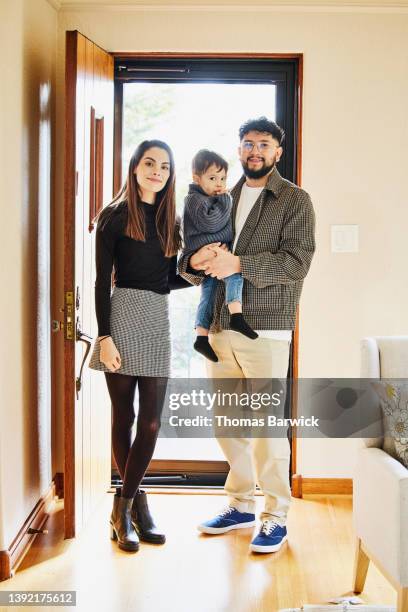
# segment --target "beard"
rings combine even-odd
[[[252,179],[257,179],[261,178],[265,176],[274,168],[275,164],[275,160],[270,164],[268,165],[264,163],[262,167],[257,170],[250,169],[247,162],[241,162],[245,176]]]

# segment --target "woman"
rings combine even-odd
[[[177,252],[180,245],[179,225],[176,221],[175,204],[175,174],[173,154],[168,145],[160,140],[142,141],[131,158],[126,182],[117,197],[99,213],[96,234],[96,270],[95,299],[98,333],[89,367],[104,372],[113,408],[112,437],[113,453],[124,485],[116,491],[111,518],[111,538],[118,541],[120,549],[135,551],[139,549],[139,539],[154,543],[164,543],[166,537],[157,530],[149,511],[145,492],[138,489],[153,454],[158,434],[162,409],[170,368],[170,334],[168,308],[168,294],[171,289],[192,286],[177,274]],[[139,406],[136,437],[131,445],[131,430],[135,416],[133,406],[136,384],[139,392]],[[113,266],[115,270],[115,283],[111,296],[111,276]]]

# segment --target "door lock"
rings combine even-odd
[[[52,320],[51,328],[52,332],[57,332],[62,331],[64,327],[64,323],[62,321],[56,320]]]
[[[73,331],[74,325],[73,326],[74,308],[74,296],[73,291],[65,291],[65,310],[64,308],[65,315],[65,324],[66,340],[74,340],[74,335]]]

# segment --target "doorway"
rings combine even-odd
[[[157,138],[166,141],[173,149],[176,165],[176,198],[178,214],[182,214],[184,197],[191,181],[191,158],[201,148],[216,150],[229,162],[228,187],[232,187],[243,173],[237,155],[239,126],[247,119],[265,115],[283,127],[286,133],[284,152],[278,167],[281,176],[298,183],[300,179],[300,93],[302,56],[192,56],[156,54],[152,55],[130,55],[115,56],[115,113],[114,180],[115,190],[119,189],[134,149],[142,140]],[[200,440],[160,438],[145,483],[181,483],[202,481],[221,484],[228,471],[228,466],[215,439]],[[194,314],[199,298],[198,287],[174,292],[170,296],[171,329],[178,332],[172,336],[172,371],[174,377],[197,378],[206,376],[204,360],[193,350],[194,332],[193,328]],[[297,333],[294,334],[290,370],[292,376],[297,370]],[[296,468],[296,447],[292,439],[292,474]],[[117,482],[118,474],[113,461],[113,480]]]

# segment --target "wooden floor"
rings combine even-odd
[[[0,583],[0,590],[77,590],[77,608],[59,607],[66,610],[124,612],[269,612],[306,603],[321,603],[350,592],[354,553],[354,539],[351,520],[351,496],[309,496],[304,499],[293,499],[288,522],[289,540],[278,553],[266,555],[251,554],[248,549],[254,529],[234,531],[222,536],[204,536],[196,532],[196,523],[212,515],[226,503],[223,496],[211,494],[176,494],[150,493],[149,499],[157,524],[165,530],[168,542],[163,546],[142,544],[138,553],[121,552],[109,537],[108,520],[114,495],[108,493],[88,525],[76,539],[62,540],[63,516],[62,502],[58,501],[47,524],[50,534],[39,536],[12,579]],[[366,603],[396,605],[396,593],[374,567],[370,566],[365,591],[361,596]],[[6,609],[26,611],[26,607],[11,607]],[[262,496],[257,501],[259,512],[262,506]]]

